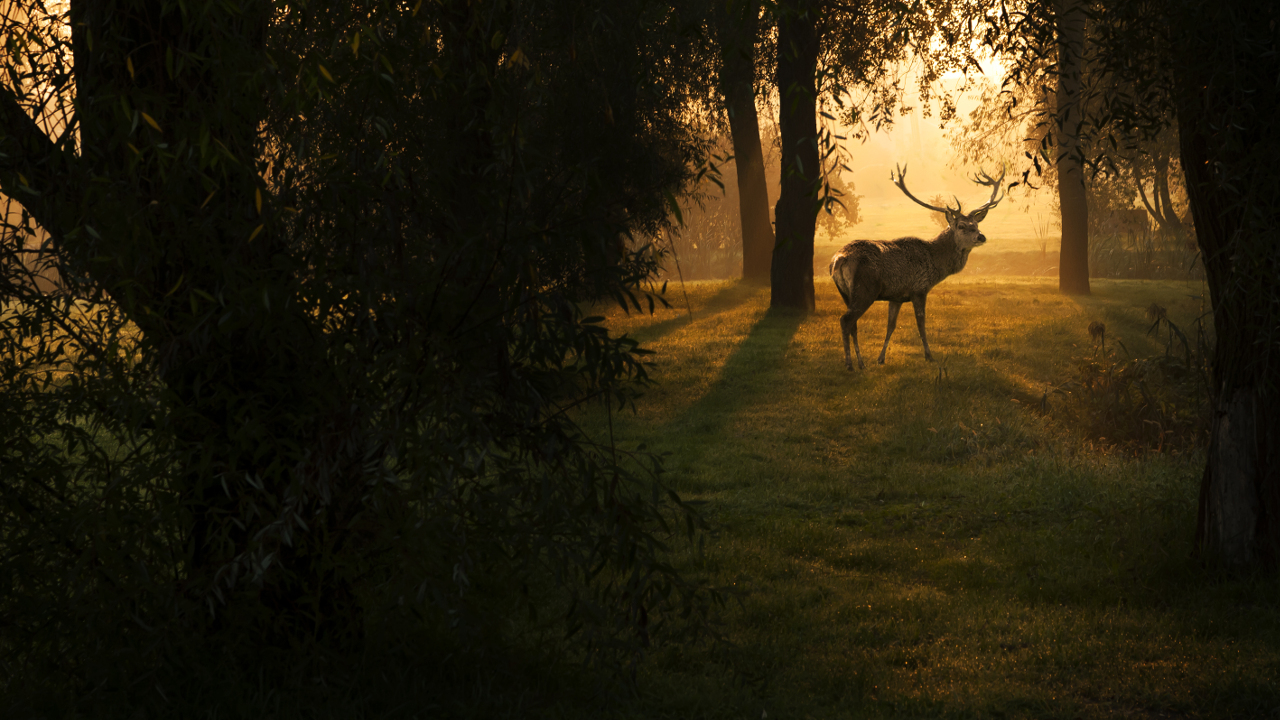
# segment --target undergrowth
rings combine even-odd
[[[1196,337],[1194,343],[1169,317],[1165,308],[1153,302],[1146,310],[1146,317],[1153,322],[1147,334],[1163,341],[1163,352],[1141,356],[1131,353],[1123,341],[1116,341],[1108,348],[1105,338],[1105,324],[1095,322],[1089,329],[1096,344],[1093,352],[1074,358],[1073,376],[1050,391],[1066,398],[1065,408],[1070,415],[1069,425],[1077,426],[1093,441],[1133,452],[1168,452],[1176,454],[1207,448],[1210,413],[1209,349],[1202,318],[1195,319]]]

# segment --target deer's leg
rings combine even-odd
[[[896,326],[897,318],[902,303],[899,301],[890,301],[888,309],[887,331],[883,348],[878,360],[879,364],[884,364],[889,343]]]
[[[850,336],[853,335],[856,343],[856,320],[851,317],[852,313],[846,312],[840,319],[845,362],[847,370],[852,370],[852,358],[850,350]],[[859,364],[861,368],[861,359],[859,353]]]
[[[841,316],[840,320],[844,350],[846,367],[849,371],[853,369],[852,360],[850,353],[850,340],[852,336],[854,352],[857,358],[859,369],[863,369],[865,366],[860,354],[860,348],[858,344],[857,329],[857,321],[861,314],[851,310]]]
[[[925,326],[926,314],[926,294],[922,294],[912,297],[912,302],[919,332],[923,345],[925,357],[928,362],[933,360],[928,344]]]
[[[875,301],[874,295],[868,296],[866,292],[853,291],[848,304],[848,311],[840,319],[842,333],[844,344],[846,365],[847,369],[852,370],[852,361],[849,351],[849,341],[852,336],[853,349],[857,359],[859,369],[864,369],[865,365],[861,356],[858,339],[857,322]]]

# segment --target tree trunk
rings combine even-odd
[[[1274,410],[1277,401],[1274,362],[1280,355],[1275,329],[1280,323],[1277,299],[1280,295],[1280,250],[1274,240],[1277,195],[1280,191],[1280,155],[1272,139],[1279,131],[1280,93],[1273,82],[1280,70],[1272,28],[1278,20],[1276,9],[1226,1],[1181,18],[1187,36],[1179,43],[1181,59],[1176,77],[1180,149],[1192,214],[1212,300],[1216,342],[1213,354],[1214,409],[1208,458],[1202,479],[1197,528],[1197,545],[1205,555],[1229,566],[1261,565],[1272,570],[1280,559],[1280,426]],[[1216,50],[1220,62],[1210,61]]]
[[[1161,151],[1154,159],[1155,169],[1155,184],[1152,191],[1159,199],[1159,208],[1162,214],[1160,225],[1167,232],[1177,232],[1182,224],[1173,207],[1168,179],[1169,157]]]
[[[733,144],[738,184],[742,251],[742,277],[750,282],[763,283],[769,281],[774,235],[769,216],[767,187],[754,88],[755,66],[755,47],[759,24],[759,0],[745,0],[741,2],[717,3],[717,19],[720,29],[722,68],[721,89],[725,97]]]
[[[820,208],[819,190],[820,182],[816,113],[816,78],[818,47],[817,9],[814,3],[801,0],[779,9],[777,68],[777,83],[780,99],[780,124],[782,151],[781,192],[775,211],[776,233],[771,272],[771,306],[811,311],[815,308],[813,276],[814,234],[817,214]]]
[[[1088,254],[1088,210],[1084,181],[1079,133],[1082,117],[1080,105],[1085,16],[1078,0],[1054,0],[1058,37],[1058,85],[1057,89],[1058,137],[1057,159],[1059,199],[1061,216],[1060,277],[1060,291],[1065,294],[1086,294],[1090,293]]]
[[[1182,222],[1173,209],[1168,182],[1168,175],[1169,157],[1160,152],[1152,158],[1154,165],[1152,195],[1149,201],[1142,183],[1142,179],[1138,177],[1138,188],[1140,197],[1148,213],[1162,232],[1170,234],[1180,233],[1182,229]]]
[[[1144,179],[1135,171],[1135,178],[1140,198],[1148,214],[1158,227],[1163,228],[1164,224],[1163,214],[1158,206],[1160,199],[1153,183],[1153,191],[1151,200],[1148,198],[1143,185]],[[1152,198],[1155,203],[1154,207],[1153,205]]]

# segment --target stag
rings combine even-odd
[[[915,203],[945,215],[948,227],[930,241],[910,236],[889,241],[856,240],[848,244],[833,256],[829,271],[848,310],[840,319],[846,366],[851,371],[850,340],[851,336],[860,369],[865,367],[858,344],[857,321],[875,301],[889,302],[886,338],[878,362],[883,364],[901,305],[909,299],[913,306],[926,360],[932,361],[925,328],[927,294],[939,282],[963,269],[972,250],[986,241],[977,226],[1003,198],[1001,191],[1004,173],[995,180],[984,172],[972,179],[979,184],[991,187],[992,193],[988,202],[968,213],[963,213],[958,197],[954,210],[948,206],[940,208],[921,201],[909,192],[905,184],[905,167],[899,166],[894,184]]]

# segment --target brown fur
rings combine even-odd
[[[895,328],[899,309],[904,302],[910,301],[913,305],[926,360],[932,360],[925,329],[925,308],[927,293],[945,278],[963,269],[973,248],[984,243],[986,238],[976,228],[982,217],[961,217],[953,219],[951,225],[932,240],[909,237],[888,241],[859,240],[849,243],[833,256],[829,270],[848,310],[840,319],[847,368],[851,370],[850,341],[851,336],[859,368],[864,368],[857,336],[857,321],[875,301],[889,301],[887,334],[878,362],[884,364],[888,345]]]

